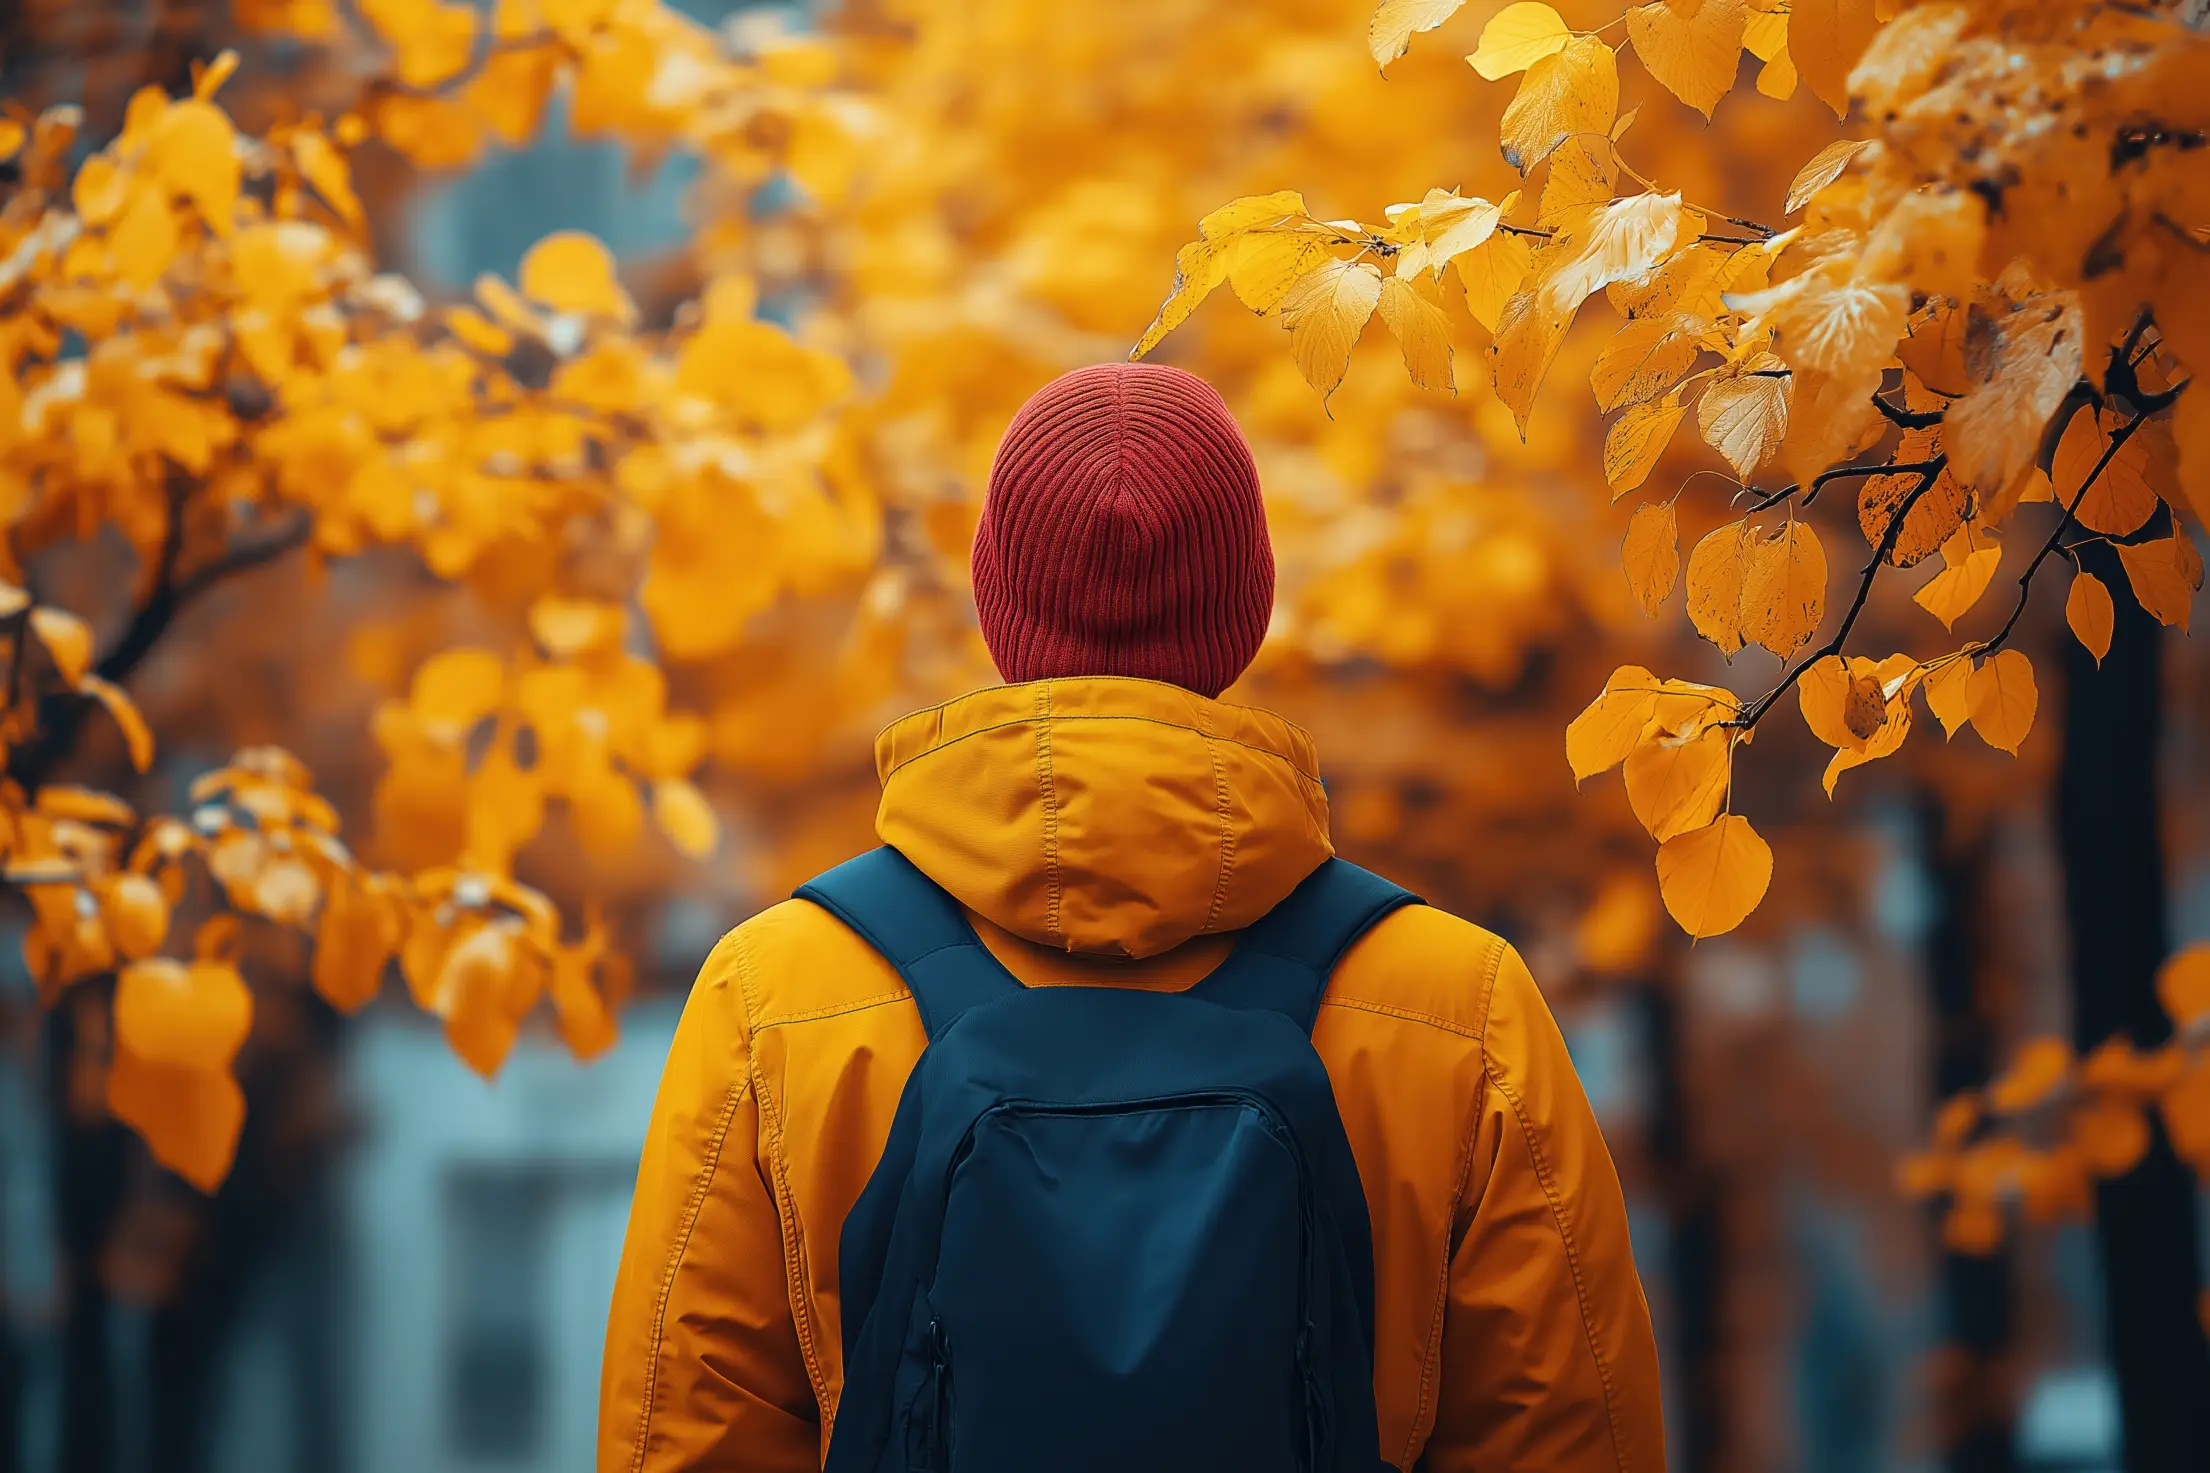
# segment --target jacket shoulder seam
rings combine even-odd
[[[1485,1057],[1483,1071],[1510,1106],[1521,1130],[1533,1170],[1549,1204],[1571,1274],[1587,1343],[1603,1389],[1607,1427],[1613,1443],[1615,1467],[1624,1470],[1628,1464],[1622,1449],[1613,1377],[1599,1345],[1578,1250],[1548,1163],[1519,1095],[1503,1077],[1502,1072]]]
[[[756,1023],[752,1030],[754,1036],[787,1025],[819,1020],[870,1009],[910,998],[910,990],[902,988],[804,1011],[779,1014]]]
[[[1322,1007],[1339,1007],[1392,1017],[1433,1027],[1470,1040],[1480,1041],[1482,1031],[1477,1027],[1422,1011],[1359,998],[1330,996],[1323,997]]]
[[[669,1254],[657,1296],[646,1363],[646,1374],[631,1462],[632,1473],[642,1473],[659,1386],[667,1314],[673,1291],[706,1199],[719,1170],[727,1133],[741,1103],[754,1086],[753,1063],[748,1049],[743,1076],[730,1084],[709,1136],[706,1153],[685,1207],[681,1230]],[[736,938],[733,945],[741,967],[745,966],[743,938]],[[740,994],[740,1006],[749,1007]]]

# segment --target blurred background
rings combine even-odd
[[[652,547],[582,518],[457,561],[424,534],[316,538],[206,580],[125,671],[161,746],[142,777],[111,733],[86,731],[59,770],[156,814],[193,812],[196,779],[262,742],[296,753],[368,862],[415,874],[476,858],[481,737],[423,756],[424,662],[452,646],[560,645],[530,613],[557,575],[623,612],[622,650],[661,674],[651,699],[684,716],[714,837],[669,820],[594,832],[571,795],[525,825],[497,862],[568,910],[593,905],[632,974],[601,976],[619,1036],[585,1062],[561,1018],[532,1013],[492,1079],[473,1071],[396,976],[353,1013],[308,984],[299,952],[253,952],[254,1029],[235,1067],[247,1106],[233,1166],[210,1193],[167,1171],[107,1108],[105,984],[44,989],[17,945],[38,917],[11,895],[0,957],[0,1469],[39,1473],[579,1473],[590,1467],[602,1322],[657,1070],[694,969],[722,931],[871,839],[871,732],[891,714],[991,680],[965,604],[964,553],[992,444],[1019,401],[1064,368],[1123,355],[1154,314],[1199,215],[1233,196],[1297,187],[1317,214],[1367,217],[1438,184],[1497,199],[1518,182],[1493,147],[1503,99],[1460,60],[1493,6],[1479,1],[1380,77],[1366,51],[1364,0],[859,0],[835,10],[683,0],[661,32],[633,0],[499,0],[490,53],[425,62],[417,42],[465,7],[288,0],[16,0],[0,5],[0,92],[23,118],[62,103],[83,109],[74,158],[107,146],[142,85],[182,94],[225,47],[243,58],[219,98],[245,133],[324,125],[349,148],[360,248],[438,310],[476,300],[549,233],[586,231],[613,251],[639,339],[695,328],[701,291],[740,282],[759,316],[855,374],[833,412],[804,408],[695,508],[620,478],[660,521]],[[1276,325],[1216,300],[1161,350],[1217,383],[1255,442],[1282,561],[1282,605],[1265,655],[1232,697],[1274,706],[1316,734],[1342,851],[1501,931],[1524,951],[1558,1016],[1623,1173],[1664,1356],[1673,1467],[1695,1473],[1968,1469],[2116,1473],[2118,1406],[2093,1229],[2076,1219],[2018,1223],[1991,1252],[1959,1253],[1895,1178],[1945,1096],[1987,1082],[2021,1040],[2071,1032],[2082,969],[2064,876],[2114,863],[2098,844],[2162,845],[2163,946],[2210,938],[2210,687],[2197,646],[2133,616],[2118,631],[2150,706],[2067,692],[2096,677],[2041,599],[2024,645],[2043,674],[2041,720],[2018,759],[1921,727],[1900,755],[1819,790],[1826,751],[1783,711],[1740,764],[1735,802],[1775,844],[1773,893],[1739,932],[1689,946],[1660,909],[1646,840],[1612,777],[1573,785],[1561,730],[1622,662],[1758,692],[1779,667],[1754,649],[1728,666],[1670,609],[1646,619],[1625,588],[1585,377],[1602,332],[1571,338],[1524,440],[1486,386],[1478,329],[1455,301],[1460,393],[1415,390],[1377,331],[1326,407],[1297,373]],[[1760,96],[1750,68],[1712,124],[1653,92],[1622,148],[1699,202],[1774,221],[1794,168],[1837,130],[1816,98]],[[26,587],[85,616],[105,649],[132,624],[143,546],[105,534],[45,540],[21,561]],[[2131,833],[2058,821],[2067,752],[2109,751],[2151,722],[2159,799]],[[1907,576],[1876,594],[1863,628],[1883,648],[1936,648]],[[1724,519],[1721,492],[1681,499],[1687,537]],[[1853,567],[1851,509],[1820,505],[1837,556]],[[1717,464],[1685,439],[1653,486]],[[530,342],[487,350],[524,382]]]

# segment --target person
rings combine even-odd
[[[1246,442],[1220,397],[1199,378],[1166,366],[1113,363],[1070,372],[1039,391],[1015,416],[996,454],[971,556],[975,603],[986,645],[1006,682],[902,719],[878,737],[879,838],[956,902],[989,954],[1027,988],[1191,989],[1232,955],[1238,938],[1332,857],[1320,764],[1308,736],[1281,716],[1220,699],[1257,652],[1272,615],[1274,570],[1256,471]],[[1334,965],[1311,1028],[1370,1215],[1373,1422],[1383,1463],[1430,1473],[1661,1473],[1664,1461],[1657,1354],[1617,1175],[1554,1020],[1520,955],[1498,936],[1428,905],[1403,905],[1373,924]],[[792,898],[731,930],[705,962],[677,1030],[643,1152],[606,1335],[598,1453],[599,1473],[795,1473],[823,1466],[849,1368],[840,1319],[840,1234],[884,1152],[905,1083],[929,1042],[914,995],[890,962],[820,903]]]

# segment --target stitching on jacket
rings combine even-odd
[[[1400,1466],[1410,1469],[1424,1449],[1421,1424],[1428,1421],[1439,1372],[1443,1337],[1447,1315],[1452,1246],[1446,1222],[1444,1248],[1439,1269],[1429,1331],[1411,1429]],[[1472,1032],[1445,1020],[1415,1013],[1410,1016],[1477,1041],[1482,1052],[1484,1079],[1487,1075],[1485,1021],[1505,946],[1500,938],[1493,938],[1480,986],[1482,1029]],[[1481,1114],[1478,1098],[1469,1116],[1451,1201],[1454,1220],[1470,1178]],[[1346,1001],[1345,1006],[1367,1007],[1376,1012],[1399,1013],[1404,1011]],[[1428,1437],[1432,1437],[1432,1425],[1427,1426]]]
[[[682,1225],[663,1272],[655,1309],[646,1364],[646,1374],[631,1461],[632,1473],[642,1473],[659,1381],[660,1362],[665,1340],[665,1322],[674,1284],[687,1252],[699,1216],[718,1170],[728,1128],[744,1098],[753,1088],[753,1062],[748,1049],[744,1077],[731,1084],[709,1134],[706,1153],[684,1210]],[[748,964],[741,939],[735,949],[741,971]],[[740,992],[740,999],[749,1013],[749,1004]]]
[[[1520,1098],[1485,1057],[1485,1072],[1501,1095],[1510,1103],[1521,1130],[1538,1180],[1550,1204],[1576,1288],[1576,1297],[1591,1355],[1597,1368],[1604,1395],[1607,1424],[1614,1446],[1615,1466],[1624,1471],[1628,1464],[1621,1446],[1612,1375],[1598,1343],[1585,1282],[1566,1214],[1546,1161]]]
[[[809,1382],[819,1408],[824,1403],[825,1379],[821,1371],[807,1292],[807,1261],[795,1195],[790,1191],[783,1149],[783,1132],[778,1103],[758,1082],[756,1064],[751,1064],[754,1080],[753,1092],[764,1129],[769,1182],[775,1195],[786,1277],[786,1299],[792,1311],[794,1328]],[[740,946],[738,957],[748,1027],[755,1005],[752,986],[755,976],[750,950]]]
[[[1159,726],[1200,736],[1207,734],[1186,724],[1150,717],[1119,713],[1096,715],[1040,711],[1031,715],[972,729],[950,740],[915,752],[882,774],[880,779],[885,783],[905,767],[923,758],[947,751],[965,741],[995,732],[1026,725],[1041,719],[1059,723],[1120,721]],[[1264,756],[1281,761],[1309,783],[1320,787],[1320,779],[1306,770],[1286,754],[1274,749],[1226,735],[1218,735],[1211,739],[1239,746]]]
[[[1310,734],[1303,726],[1265,708],[1214,698],[1212,704],[1234,711],[1264,718],[1285,728],[1307,745],[1311,744]],[[879,728],[875,738],[878,743],[884,736],[924,715],[939,716],[954,706],[973,699],[974,693],[970,692],[909,713]],[[1186,696],[1192,693],[1169,682],[1133,676],[1081,676],[1085,684],[1133,685],[1171,691]],[[1043,684],[1054,677],[1046,677],[1044,681],[1032,682],[1027,684]],[[1112,719],[1095,717],[1083,719]],[[1153,719],[1130,717],[1126,719]]]
[[[1215,892],[1199,934],[1212,934],[1222,911],[1233,872],[1236,846],[1232,818],[1231,798],[1223,761],[1217,744],[1211,733],[1200,730],[1214,773],[1220,837],[1220,863]]]
[[[765,1031],[786,1025],[818,1020],[864,1010],[911,998],[910,990],[901,987],[900,990],[872,995],[864,998],[801,1012],[781,1014],[753,1025],[752,1033],[755,1038]]]
[[[1481,1036],[1478,1028],[1428,1013],[1360,999],[1325,996],[1322,1002],[1323,1007],[1340,1007],[1393,1017],[1431,1026],[1477,1042]]]
[[[1047,681],[1036,692],[1034,720],[1036,725],[1037,773],[1042,803],[1043,831],[1043,856],[1047,886],[1046,935],[1062,936],[1062,881],[1059,861],[1058,814],[1052,762],[1051,729],[1051,686]]]

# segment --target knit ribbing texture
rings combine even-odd
[[[1248,445],[1220,396],[1204,381],[1179,369],[1147,363],[1111,363],[1076,370],[1043,387],[1016,414],[997,450],[970,560],[979,622],[997,669],[1010,682],[1083,676],[1131,676],[1167,681],[1212,698],[1232,684],[1254,657],[1272,614],[1274,566],[1256,471]]]

